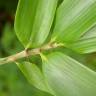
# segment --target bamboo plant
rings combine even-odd
[[[48,96],[47,93],[53,94],[51,95],[56,96],[96,96],[96,72],[83,64],[74,58],[70,56],[64,52],[60,50],[60,48],[65,49],[72,50],[73,54],[75,52],[79,54],[85,54],[95,53],[96,51],[96,0],[19,0],[16,13],[15,18],[14,26],[15,32],[19,40],[24,47],[23,51],[13,55],[3,58],[0,59],[0,65],[9,63],[10,62],[15,62],[20,69],[31,84],[42,91],[48,92],[45,94]],[[33,56],[36,60],[37,61],[41,61],[36,64],[35,62],[28,59],[29,58],[34,59],[32,58]]]

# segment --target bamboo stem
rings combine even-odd
[[[62,46],[62,44],[52,43],[48,43],[48,44],[43,46],[43,47],[33,49],[29,49],[21,51],[21,52],[14,55],[13,55],[3,58],[0,59],[0,65],[6,64],[7,63],[14,62],[19,59],[33,55],[35,55],[39,54],[43,51],[52,49],[57,47]]]

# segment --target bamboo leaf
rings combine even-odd
[[[87,53],[96,52],[96,25],[92,28],[87,32],[86,31],[86,35],[85,33],[84,36],[80,38],[81,39],[71,44],[69,47],[70,48],[80,53]]]
[[[50,31],[50,30],[53,20],[58,0],[19,0],[19,1],[16,14],[15,21],[15,29],[17,36],[24,46],[29,48],[30,47],[36,47],[41,45],[42,44],[43,44],[47,37]]]
[[[33,64],[28,62],[21,62],[16,64],[18,65],[18,66],[23,73],[30,83],[31,84],[35,87],[39,89],[47,92],[52,93],[52,92],[47,83],[45,80],[45,79],[41,71],[36,65],[37,64]]]
[[[76,61],[70,57],[58,52],[54,52],[56,53],[52,53],[47,56],[48,60],[49,61],[43,61],[43,69],[45,76],[48,81],[49,84],[53,90],[55,92],[56,96],[96,96],[96,73],[82,64]]]
[[[52,38],[53,37],[54,39],[54,37],[58,38],[56,39],[58,42],[69,43],[70,43],[77,40],[85,33],[93,26],[94,26],[95,23],[96,25],[96,0],[70,0],[72,1],[68,0],[64,0],[63,2],[57,10],[56,17],[56,22],[53,34]]]

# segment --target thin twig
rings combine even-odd
[[[33,55],[35,55],[39,54],[43,51],[55,48],[61,46],[62,46],[62,44],[52,43],[48,43],[48,44],[43,46],[43,47],[32,49],[23,50],[23,51],[14,55],[13,55],[3,58],[0,59],[0,65],[12,62],[14,62],[19,59]]]

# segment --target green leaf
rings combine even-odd
[[[86,35],[85,33],[84,36],[80,38],[81,39],[71,44],[69,47],[70,48],[80,53],[87,53],[96,52],[96,25],[92,28],[87,32],[86,31]]]
[[[57,5],[57,1],[59,0],[19,0],[19,1],[16,14],[15,21],[15,29],[17,36],[24,46],[29,48],[30,47],[36,47],[41,45],[42,44],[43,44],[47,37],[50,31],[53,20],[55,13],[55,12]]]
[[[56,96],[96,96],[96,73],[82,64],[76,61],[70,57],[58,52],[54,52],[56,53],[52,53],[47,56],[48,60],[48,61],[43,62],[43,71],[45,75],[46,79],[47,79],[49,84],[53,90],[55,92]]]
[[[45,80],[45,79],[41,71],[36,65],[37,64],[33,64],[29,62],[21,62],[16,64],[18,65],[18,66],[25,76],[30,83],[31,84],[35,87],[39,89],[47,92],[52,93],[52,92],[47,83]]]
[[[53,35],[52,37],[54,38],[55,37],[58,42],[69,43],[70,43],[77,40],[87,31],[93,26],[94,26],[95,23],[96,25],[96,0],[70,0],[72,1],[68,0],[64,0],[62,4],[61,4],[57,10],[56,17],[56,22],[54,30]]]

